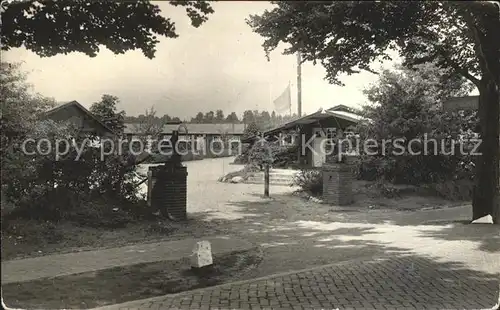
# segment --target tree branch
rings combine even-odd
[[[458,73],[462,75],[469,80],[477,87],[479,88],[480,84],[480,80],[472,75],[467,69],[461,66],[450,57],[450,52],[445,50],[441,47],[438,47],[437,53],[444,58],[444,61],[453,69]]]
[[[452,68],[457,72],[462,75],[473,83],[474,83],[475,86],[479,88],[480,82],[480,80],[472,75],[468,70],[458,65],[457,63],[450,59],[446,57],[445,56],[445,61],[447,61]]]
[[[484,51],[482,47],[483,40],[480,31],[477,26],[475,20],[474,15],[470,11],[466,10],[462,14],[468,27],[472,35],[474,43],[474,48],[479,61],[479,65],[483,74],[488,74],[493,75],[488,65]],[[485,4],[495,5],[492,3],[487,3],[481,2],[480,5],[484,8]],[[478,2],[469,2],[467,3],[478,5]]]

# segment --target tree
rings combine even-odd
[[[213,111],[210,111],[206,113],[204,117],[204,122],[207,123],[213,123],[214,121],[215,115]]]
[[[25,155],[22,151],[22,143],[35,129],[40,116],[48,109],[55,105],[54,100],[33,93],[31,88],[26,79],[26,74],[20,70],[20,64],[11,64],[4,62],[0,62],[0,89],[1,97],[0,122],[0,134],[2,171],[1,175],[2,187],[2,194],[4,194],[3,188],[11,184],[15,190],[11,191],[15,193],[18,189],[17,185],[15,181],[25,179],[32,174],[34,169],[30,169],[32,159]]]
[[[169,114],[165,114],[160,118],[160,123],[161,121],[163,123],[168,122],[172,120],[171,116],[167,115]]]
[[[158,119],[156,116],[156,111],[153,106],[146,110],[144,118],[138,123],[134,125],[134,130],[138,135],[138,139],[142,142],[144,146],[148,146],[150,147],[145,149],[149,149],[149,153],[159,153],[158,142],[162,137],[163,128],[167,120],[163,119]]]
[[[264,129],[268,129],[272,128],[271,116],[270,116],[269,112],[265,111],[262,111],[260,115],[260,120]]]
[[[0,64],[0,89],[1,97],[0,122],[1,146],[2,160],[5,152],[19,142],[26,134],[32,130],[35,122],[42,113],[55,105],[55,101],[50,98],[46,98],[32,92],[31,86],[27,82],[25,73],[20,70],[20,64],[13,64],[2,62]]]
[[[90,108],[90,112],[100,119],[103,123],[117,134],[122,135],[125,127],[124,123],[125,113],[124,111],[117,112],[117,105],[119,101],[118,97],[106,94],[102,96],[101,101],[93,103]]]
[[[495,223],[500,224],[499,185],[499,127],[500,49],[499,31],[500,27],[499,6],[492,1],[448,1],[444,2],[428,1],[388,2],[384,1],[374,2],[348,1],[307,2],[273,2],[277,7],[260,15],[250,16],[248,23],[254,31],[265,38],[263,46],[267,56],[282,42],[290,45],[284,53],[291,54],[301,51],[303,61],[320,61],[327,71],[327,79],[332,83],[342,85],[338,77],[340,73],[351,74],[364,70],[375,72],[370,66],[376,59],[390,59],[388,51],[397,49],[404,58],[407,66],[434,60],[442,67],[451,68],[474,83],[480,94],[479,105],[481,148],[482,156],[478,156],[476,164],[476,183],[473,201],[473,220],[491,213]]]
[[[245,124],[249,124],[253,122],[255,120],[253,112],[250,110],[245,110],[243,114],[243,123]]]
[[[219,109],[220,110],[216,110],[215,117],[215,121],[218,123],[220,123],[224,121],[224,115],[223,111]]]
[[[243,134],[243,139],[251,138],[260,134],[261,130],[255,122],[250,122],[245,128]]]
[[[271,122],[273,126],[274,127],[275,127],[279,125],[277,121],[277,116],[275,111],[272,111],[271,116]]]
[[[226,117],[226,122],[231,123],[239,123],[239,120],[237,114],[234,112],[233,112]]]
[[[365,90],[365,93],[372,104],[364,107],[364,115],[372,121],[360,123],[357,129],[361,139],[360,145],[368,145],[363,142],[369,139],[375,141],[393,141],[375,149],[378,154],[361,154],[360,176],[365,179],[372,179],[376,178],[391,182],[416,185],[449,182],[456,182],[452,185],[470,183],[472,174],[470,169],[473,156],[461,152],[460,148],[468,147],[469,151],[474,147],[474,143],[464,139],[460,145],[455,143],[477,127],[476,113],[451,113],[442,111],[442,103],[452,97],[461,96],[469,93],[472,86],[462,77],[452,71],[441,69],[432,64],[422,64],[415,70],[401,68],[383,71],[378,82]],[[411,139],[420,143],[413,142],[409,145]]]
[[[204,119],[204,114],[202,112],[198,112],[195,118],[192,119],[192,122],[197,123],[202,123]]]
[[[1,36],[2,50],[8,50],[12,48],[24,47],[42,57],[46,57],[74,52],[81,52],[91,57],[95,57],[100,49],[99,45],[103,45],[116,54],[121,54],[131,50],[140,49],[146,57],[151,59],[155,56],[156,46],[159,41],[157,36],[172,38],[178,37],[175,28],[175,23],[168,18],[161,16],[159,7],[147,1],[91,1],[81,0],[37,1],[17,1],[9,4],[1,16],[2,28]],[[206,21],[208,15],[214,12],[210,4],[206,1],[169,1],[172,6],[184,6],[193,26],[198,27]]]
[[[13,204],[16,216],[21,215],[36,219],[54,219],[54,217],[69,216],[68,211],[90,197],[101,197],[105,194],[122,194],[134,192],[135,188],[131,186],[127,174],[128,168],[122,165],[121,157],[114,154],[102,158],[101,150],[81,144],[76,147],[67,145],[66,154],[55,154],[55,148],[47,147],[45,155],[37,151],[36,144],[26,144],[27,153],[23,149],[23,142],[33,138],[34,142],[48,139],[51,145],[67,142],[69,137],[78,139],[78,129],[70,122],[57,122],[43,117],[46,110],[54,105],[54,101],[31,92],[25,76],[17,64],[0,63],[0,89],[2,94],[0,123],[1,127],[2,157],[2,198]],[[76,151],[79,146],[83,147]],[[65,153],[64,148],[61,153]]]
[[[174,117],[170,120],[173,122],[180,123],[181,121],[182,120],[178,117]]]

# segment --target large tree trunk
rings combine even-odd
[[[499,159],[500,155],[499,136],[500,120],[499,116],[500,112],[500,97],[499,93],[500,85],[500,40],[498,40],[498,32],[500,28],[500,16],[495,5],[494,9],[489,12],[494,14],[484,14],[481,16],[483,35],[477,35],[478,51],[482,74],[479,90],[480,94],[479,111],[482,143],[480,149],[482,156],[478,157],[476,169],[477,169],[473,201],[473,220],[488,214],[492,215],[494,224],[500,224],[500,204],[499,197],[500,193],[499,180]]]
[[[473,220],[477,219],[486,215],[490,214],[493,218],[494,223],[500,224],[499,186],[499,115],[499,92],[495,82],[491,80],[487,82],[483,79],[480,91],[479,107],[481,131],[480,134],[482,141],[478,151],[483,155],[477,157],[476,164],[476,173],[473,203]]]

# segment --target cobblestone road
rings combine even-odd
[[[337,308],[342,309],[491,309],[498,300],[498,277],[475,272],[456,265],[437,263],[422,257],[409,256],[404,257],[366,261],[355,261],[259,279],[223,285],[215,287],[102,308],[107,309],[333,309]]]

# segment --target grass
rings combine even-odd
[[[1,240],[2,244],[2,260],[40,256],[49,254],[74,252],[104,248],[124,246],[129,244],[154,242],[166,240],[176,240],[188,237],[204,236],[217,234],[218,230],[207,222],[191,219],[186,222],[175,223],[165,220],[156,220],[132,222],[121,228],[91,227],[79,225],[69,221],[56,223],[31,220],[16,219],[7,221],[3,220]]]
[[[214,255],[214,263],[213,267],[202,273],[191,270],[188,259],[140,264],[72,275],[19,283],[13,283],[2,286],[3,301],[10,307],[33,309],[89,308],[153,297],[221,284],[236,279],[257,266],[262,261],[262,254],[257,248],[249,250],[220,255]]]
[[[414,186],[401,186],[386,184],[382,185],[376,182],[372,181],[353,180],[352,187],[352,192],[354,199],[353,204],[342,208],[335,208],[337,213],[338,211],[348,212],[363,211],[369,209],[377,209],[401,211],[413,211],[425,209],[436,209],[461,206],[469,202],[466,200],[454,199],[454,200],[443,197],[428,189]],[[321,195],[311,195],[309,191],[305,190],[299,190],[294,195],[307,199],[312,196],[321,198]]]

